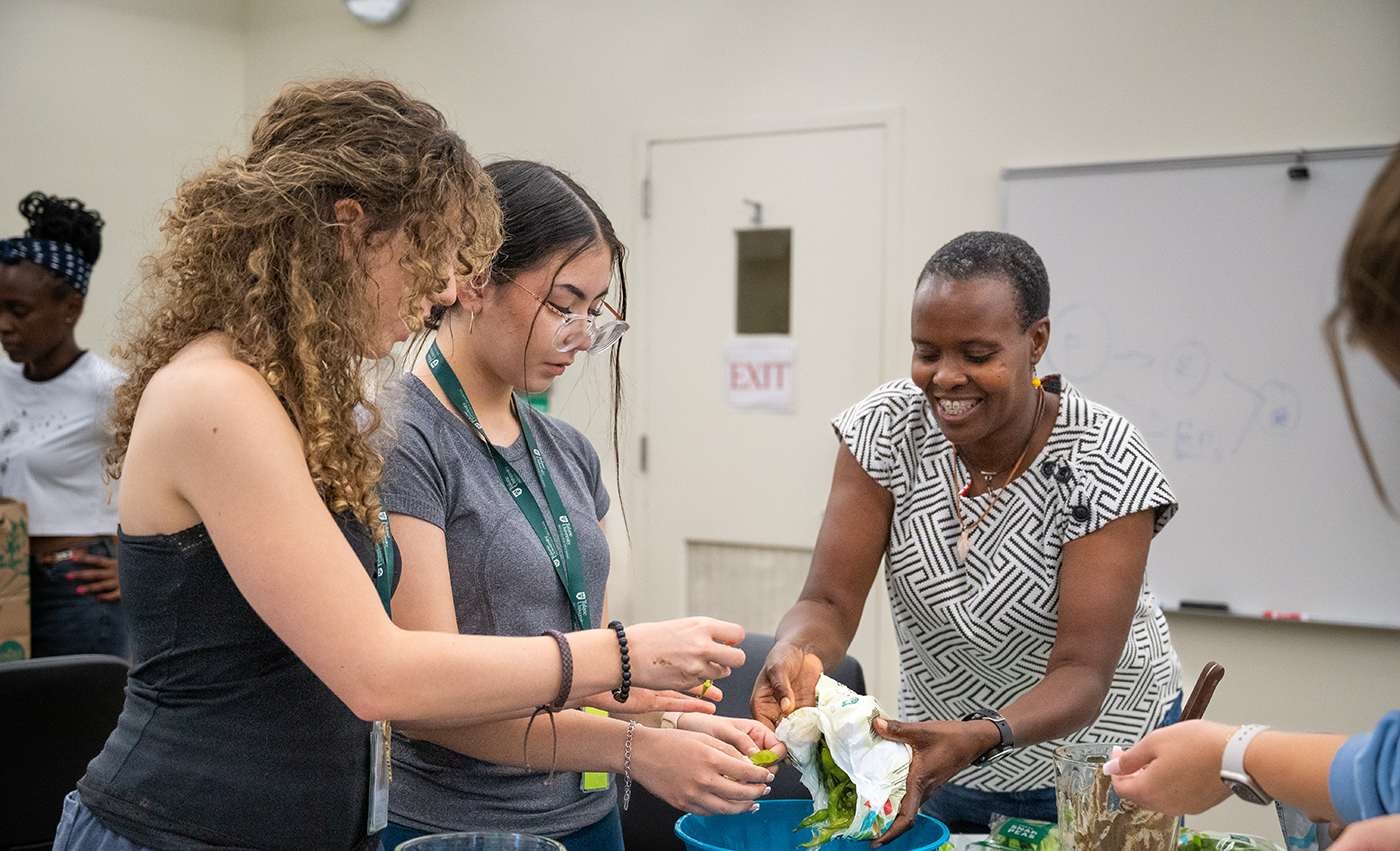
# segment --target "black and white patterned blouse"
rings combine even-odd
[[[1029,468],[1006,487],[997,503],[971,534],[971,551],[960,567],[954,550],[961,531],[954,504],[954,450],[937,425],[926,397],[909,378],[885,384],[832,421],[837,433],[865,470],[894,496],[894,513],[886,559],[886,576],[901,660],[900,717],[906,720],[958,719],[974,709],[1004,707],[1042,679],[1057,627],[1060,569],[1063,543],[1096,531],[1111,520],[1152,507],[1156,513],[1154,536],[1177,510],[1176,498],[1137,430],[1120,415],[1089,401],[1057,376],[1044,380],[1048,390],[1059,384],[1062,399],[1052,434]],[[957,784],[987,791],[1016,791],[1053,786],[1052,749],[1067,742],[1136,740],[1157,725],[1180,692],[1180,667],[1160,608],[1144,580],[1126,645],[1101,712],[1095,723],[1071,736],[1018,750],[989,766],[969,768],[955,778]],[[972,522],[994,497],[989,493],[962,499],[963,516]],[[971,478],[963,466],[957,480],[966,484]]]

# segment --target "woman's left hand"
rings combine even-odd
[[[118,576],[118,559],[110,557],[102,556],[80,551],[73,554],[70,560],[75,563],[93,565],[91,569],[75,570],[66,575],[68,580],[78,583],[77,593],[94,597],[100,601],[111,602],[122,599]]]
[[[727,743],[744,755],[750,756],[765,749],[776,753],[776,761],[782,759],[787,753],[786,747],[777,737],[775,732],[762,723],[750,718],[733,718],[722,716],[685,713],[677,720],[677,728],[706,734]]]
[[[999,742],[1000,738],[994,725],[979,721],[968,722],[948,721],[906,722],[880,718],[873,722],[875,732],[886,739],[912,745],[913,754],[906,785],[906,791],[898,814],[878,839],[871,843],[871,848],[877,848],[902,834],[913,826],[922,804],[934,791]]]
[[[706,699],[701,699],[698,695],[669,690],[654,690],[632,686],[627,703],[619,703],[610,692],[603,692],[584,699],[583,705],[607,711],[610,716],[626,718],[656,712],[678,712],[711,715],[716,711],[713,701],[722,700],[723,694],[720,689],[712,685],[703,691]],[[698,693],[701,687],[696,687],[693,691]]]

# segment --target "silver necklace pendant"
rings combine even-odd
[[[963,530],[956,545],[955,551],[958,564],[960,566],[964,565],[968,554],[970,550],[969,534],[967,530]]]

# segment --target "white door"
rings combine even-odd
[[[800,590],[825,505],[838,444],[828,420],[879,384],[882,319],[885,300],[886,190],[886,124],[664,141],[648,144],[649,206],[644,273],[634,292],[644,320],[642,417],[647,467],[640,478],[643,510],[634,529],[633,617],[646,620],[700,613],[737,621],[752,631],[771,633]],[[760,226],[791,230],[790,338],[793,349],[791,413],[760,412],[726,407],[725,343],[736,338],[736,232]],[[897,660],[882,579],[877,582],[851,653],[862,662],[871,691],[893,710]]]

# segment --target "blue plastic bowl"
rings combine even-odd
[[[731,815],[698,816],[691,814],[680,817],[675,826],[675,832],[683,841],[689,851],[809,851],[798,847],[813,838],[815,831],[809,827],[794,832],[795,827],[812,812],[812,800],[773,800],[760,802],[758,811]],[[931,817],[920,814],[914,827],[891,843],[881,848],[896,851],[935,851],[947,842],[950,835],[946,826]],[[831,851],[844,851],[869,848],[869,841],[834,840],[822,847]]]

